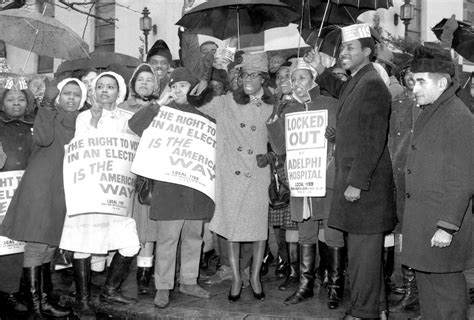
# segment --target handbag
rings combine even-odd
[[[288,206],[290,201],[290,192],[289,185],[279,177],[281,176],[278,173],[278,168],[272,163],[270,163],[272,171],[271,177],[271,181],[269,186],[269,190],[270,206],[273,210],[284,208]],[[283,169],[284,163],[282,163],[282,169]],[[282,173],[285,174],[283,170]]]
[[[155,182],[151,179],[140,176],[138,176],[137,179],[137,187],[136,187],[138,198],[139,203],[143,205],[151,205],[152,194],[154,183]]]

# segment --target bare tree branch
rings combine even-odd
[[[105,22],[109,24],[114,24],[114,22],[119,20],[115,18],[105,18],[92,14],[91,13],[77,8],[75,5],[86,5],[95,4],[95,1],[84,3],[72,2],[70,3],[65,0],[59,0],[59,4],[60,3],[71,9],[75,11],[97,19]]]

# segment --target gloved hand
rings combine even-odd
[[[272,153],[268,153],[266,154],[258,154],[256,155],[257,165],[259,168],[263,168],[270,164],[270,163],[275,161],[275,157]]]
[[[47,77],[45,80],[45,84],[46,88],[45,89],[45,93],[43,98],[42,105],[44,107],[54,107],[54,102],[56,98],[59,94],[60,93],[58,88],[57,87],[55,82],[50,80]]]
[[[3,150],[2,142],[0,140],[0,169],[4,167],[5,164],[7,159],[7,155],[6,154]]]
[[[334,143],[335,143],[336,137],[336,128],[328,126],[325,131],[325,137],[329,142]]]
[[[446,22],[443,27],[443,31],[440,37],[441,42],[441,46],[446,49],[450,49],[452,45],[453,35],[459,25],[455,18],[455,17],[454,13]]]

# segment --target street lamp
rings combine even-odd
[[[149,16],[150,12],[147,8],[148,7],[144,7],[142,14],[143,15],[140,19],[140,30],[143,32],[145,40],[145,57],[148,51],[148,35],[150,31],[151,29],[152,31],[152,20]]]
[[[405,39],[407,39],[408,35],[408,26],[410,23],[410,21],[414,19],[415,10],[415,6],[410,3],[410,0],[405,0],[405,2],[400,8],[400,18],[403,22],[405,25]]]

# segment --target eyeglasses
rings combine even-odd
[[[245,72],[241,74],[242,79],[244,79],[251,78],[249,79],[254,80],[256,77],[262,75],[259,73],[245,73]]]

